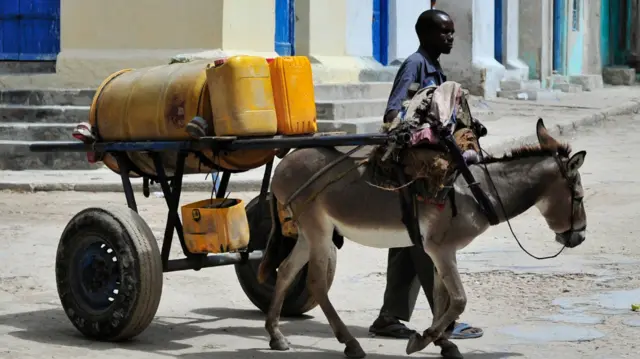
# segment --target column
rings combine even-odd
[[[519,39],[520,33],[519,18],[520,14],[519,5],[519,0],[503,0],[503,41],[504,45],[503,52],[503,64],[507,70],[515,70],[516,80],[526,80],[529,76],[529,68],[519,57]]]
[[[389,65],[400,65],[404,59],[417,50],[419,43],[415,30],[415,23],[419,15],[424,11],[430,8],[430,4],[426,1],[389,0],[389,4],[390,8],[389,13]]]
[[[541,80],[542,86],[546,88],[546,80],[552,73],[552,56],[553,36],[552,5],[551,0],[541,0],[535,1],[523,0],[519,0],[519,59],[525,63],[529,69],[529,78]]]
[[[371,0],[326,0],[322,1],[312,0],[296,0],[296,43],[297,55],[307,55],[312,61],[314,82],[319,83],[339,83],[358,82],[366,78],[372,81],[381,76],[379,71],[384,67],[373,59],[371,48],[372,39],[371,35],[373,8]]]

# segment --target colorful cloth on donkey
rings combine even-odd
[[[452,134],[464,157],[471,162],[477,160],[479,149],[476,136],[471,127],[471,115],[467,100],[467,94],[458,82],[448,81],[439,86],[428,86],[421,89],[403,103],[403,109],[394,121],[383,126],[383,132],[389,133],[392,138],[408,138],[408,142],[393,148],[392,161],[384,161],[389,148],[380,147],[372,153],[381,176],[386,179],[392,178],[393,165],[400,164],[409,180],[417,183],[422,197],[432,200],[439,198],[445,200],[438,195],[445,187],[449,187],[455,176],[455,165],[447,152],[436,147],[439,143],[439,135],[443,132]],[[387,183],[388,188],[403,184]]]

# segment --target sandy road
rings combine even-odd
[[[575,150],[587,149],[588,155],[582,170],[588,218],[588,238],[583,245],[552,260],[536,261],[523,253],[512,238],[506,225],[493,228],[462,252],[458,257],[470,302],[462,320],[485,328],[484,338],[457,341],[467,358],[630,358],[639,351],[640,313],[630,312],[630,303],[640,303],[640,242],[637,237],[640,221],[639,142],[640,118],[627,117],[615,123],[581,132],[579,138],[569,139]],[[0,313],[0,358],[165,358],[280,358],[313,359],[342,357],[342,346],[336,341],[319,308],[314,309],[306,320],[283,321],[283,330],[293,344],[293,350],[283,353],[270,352],[261,314],[252,305],[241,290],[232,267],[166,274],[162,301],[155,322],[134,341],[123,344],[96,343],[81,338],[61,310],[56,291],[53,268],[57,243],[63,227],[75,213],[88,206],[124,202],[122,194],[98,194],[63,192],[27,194],[0,192]],[[367,329],[377,313],[383,294],[386,253],[347,242],[339,254],[337,274],[330,296],[345,321],[371,358],[404,358],[405,341],[367,337]],[[537,255],[550,254],[558,249],[542,218],[533,209],[511,222],[525,247]],[[153,196],[139,199],[140,211],[159,238],[162,234],[166,215],[164,200]],[[422,330],[430,324],[431,318],[425,297],[420,299],[411,325]],[[201,199],[209,194],[186,193],[182,203]],[[437,357],[437,351],[430,347],[415,357]],[[241,193],[246,200],[254,193]],[[172,253],[180,253],[177,244]]]

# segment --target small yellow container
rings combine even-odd
[[[213,129],[216,136],[270,136],[276,134],[278,125],[273,97],[273,92],[268,64],[265,58],[254,56],[247,56],[243,55],[230,57],[224,60],[218,61],[206,70],[207,82],[209,89],[213,118]]]
[[[181,207],[185,243],[191,253],[226,253],[244,248],[248,245],[250,238],[250,231],[243,201],[236,199],[208,199],[185,205]],[[217,208],[222,202],[226,203],[225,208]]]
[[[271,60],[269,64],[276,112],[278,121],[278,133],[284,135],[308,134],[317,132],[317,121],[314,88],[311,65],[309,59],[305,56],[283,56]]]

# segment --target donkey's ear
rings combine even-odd
[[[545,126],[542,118],[539,118],[536,127],[536,131],[539,142],[541,146],[554,149],[558,148],[559,144],[554,138],[549,135],[548,131]]]
[[[539,118],[536,125],[536,132],[538,140],[541,145],[544,145],[546,141],[546,136],[548,136],[548,133],[545,126],[543,121],[542,118]]]
[[[579,169],[583,164],[586,156],[586,151],[582,151],[575,153],[569,160],[567,164],[567,172],[568,176],[575,176],[577,173]]]

